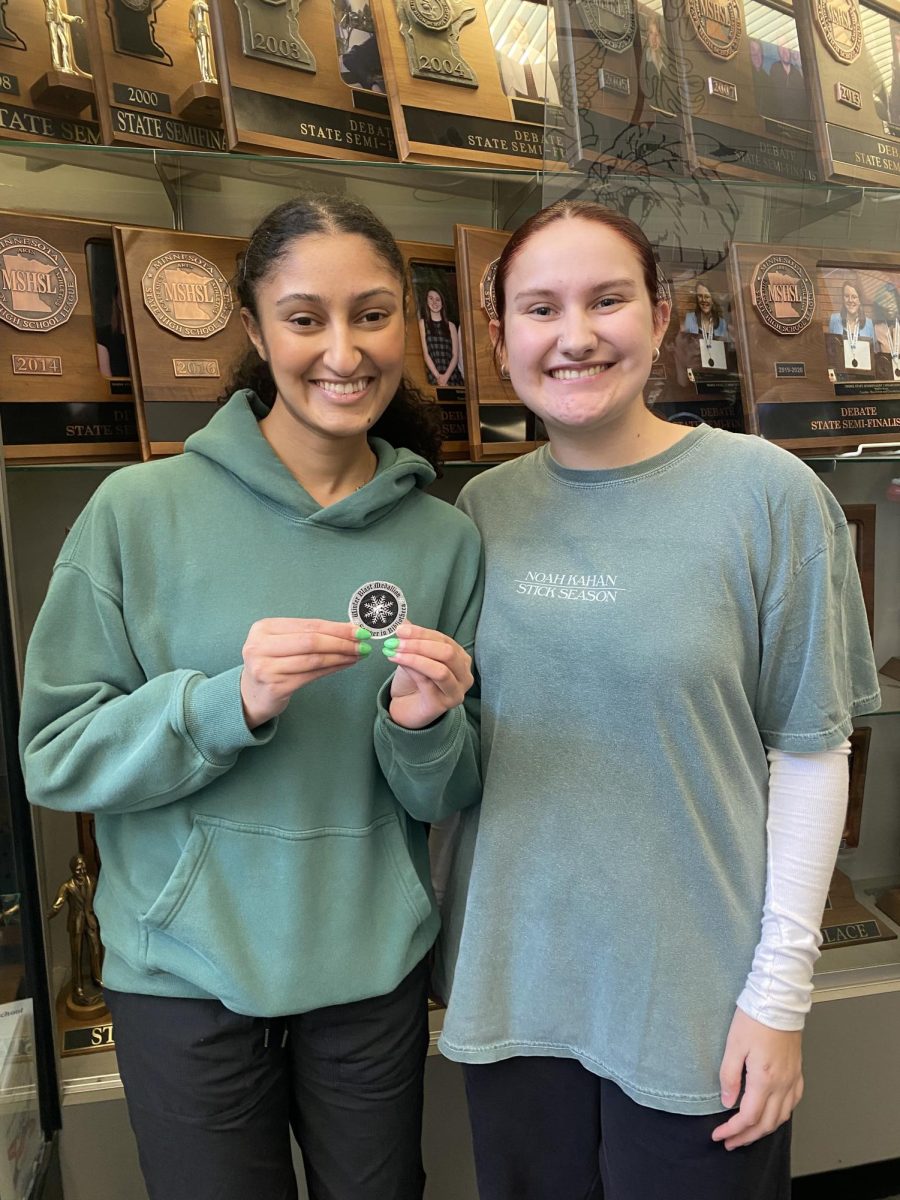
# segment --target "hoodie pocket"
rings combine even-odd
[[[409,950],[419,928],[431,917],[433,906],[411,861],[398,817],[391,813],[362,828],[325,828],[296,832],[198,815],[175,869],[155,902],[141,920],[143,966],[150,972],[165,972],[187,981],[213,995],[233,1011],[262,1016],[295,1013],[389,992],[412,965]],[[427,948],[427,940],[418,951],[419,958]]]

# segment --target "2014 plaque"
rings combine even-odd
[[[109,224],[41,217],[17,213],[0,213],[0,325],[4,350],[0,357],[0,416],[7,460],[32,461],[67,459],[120,460],[139,457],[137,427],[123,333],[116,317],[118,289]],[[116,354],[116,337],[121,338],[122,355]]]
[[[142,453],[147,458],[178,452],[189,434],[206,423],[215,410],[229,373],[247,346],[230,285],[247,242],[243,239],[198,235],[143,228],[114,227],[117,260],[122,274],[129,347],[135,367],[135,387]]]
[[[109,143],[167,147],[180,150],[226,150],[227,146],[222,120],[221,93],[213,47],[208,0],[109,0],[103,4],[89,4],[85,15],[95,73],[100,124],[104,141]]]
[[[740,333],[738,343],[747,429],[797,451],[831,448],[851,449],[862,444],[896,441],[900,432],[900,256],[871,252],[861,255],[797,246],[763,246],[738,243],[732,246],[730,262],[731,286],[736,299]]]
[[[224,112],[229,147],[233,149],[299,153],[323,157],[387,161],[396,160],[396,149],[385,90],[384,75],[370,0],[329,0],[316,4],[294,0],[224,0],[212,10],[214,36],[224,87]]]

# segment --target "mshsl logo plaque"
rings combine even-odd
[[[633,0],[579,0],[579,6],[589,27],[599,42],[608,50],[619,53],[629,48],[633,43],[637,28],[637,16]]]
[[[720,60],[727,61],[737,53],[743,36],[743,20],[741,7],[737,0],[688,0],[687,9],[690,20],[699,40],[708,52]]]
[[[835,59],[844,64],[852,64],[860,56],[862,49],[862,30],[860,10],[858,0],[816,0],[813,9],[817,25],[830,52]]]
[[[804,331],[811,323],[815,310],[816,300],[813,282],[804,267],[789,255],[776,253],[769,256],[757,265],[753,273],[751,288],[752,302],[765,325],[779,335],[795,335]]]
[[[74,310],[78,297],[76,276],[63,254],[44,240],[36,236],[10,234],[0,239],[0,319],[19,330],[34,332],[47,332],[68,321]]]
[[[144,303],[159,325],[183,338],[208,338],[224,328],[233,312],[233,300],[228,283],[215,264],[193,252],[172,251],[154,258],[148,265],[142,278],[142,290]]]

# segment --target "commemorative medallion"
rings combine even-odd
[[[208,338],[223,329],[228,322],[234,306],[229,284],[216,265],[192,251],[170,251],[155,258],[149,263],[142,277],[142,290],[144,303],[159,325],[183,338]]]
[[[848,65],[854,63],[859,57],[862,49],[863,37],[859,0],[815,0],[813,10],[817,26],[831,55],[838,61]]]
[[[743,32],[743,18],[741,6],[738,0],[687,0],[687,12],[697,37],[708,52],[724,62],[734,57],[740,48]]]
[[[777,253],[768,256],[756,266],[751,283],[752,302],[760,318],[769,329],[780,335],[794,335],[802,333],[811,323],[815,310],[816,300],[814,283],[804,267],[790,255]]]
[[[578,5],[582,12],[587,25],[603,47],[618,54],[632,47],[637,30],[637,16],[633,0],[578,0]]]
[[[31,235],[11,234],[0,239],[0,319],[22,331],[47,332],[67,322],[73,313],[78,297],[77,279],[64,255],[43,239]]]
[[[373,638],[380,639],[392,636],[407,617],[407,602],[402,590],[396,585],[387,581],[371,581],[358,588],[352,596],[348,610],[350,622],[358,627],[368,630]]]

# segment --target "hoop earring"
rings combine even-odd
[[[508,367],[505,363],[501,363],[499,370],[500,378],[503,380],[508,381],[510,378],[510,373]]]
[[[654,346],[651,358],[651,362],[655,364],[655,363],[659,361],[660,355],[660,350],[658,346]]]

